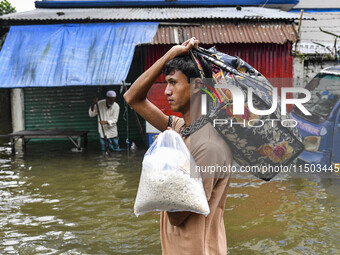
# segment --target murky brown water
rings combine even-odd
[[[0,254],[157,254],[161,254],[159,235],[159,213],[151,213],[137,218],[133,213],[133,205],[139,181],[143,151],[133,152],[128,160],[126,153],[106,155],[93,148],[86,152],[76,153],[70,151],[71,146],[70,142],[30,143],[26,152],[12,156],[6,139],[1,139],[0,147]],[[283,175],[268,183],[244,176],[234,175],[227,201],[225,220],[230,255],[249,254],[340,254],[340,180],[314,174],[305,176]]]

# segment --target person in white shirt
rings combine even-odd
[[[98,116],[98,131],[100,135],[101,150],[104,151],[106,150],[104,137],[106,136],[109,148],[112,150],[118,151],[121,150],[119,146],[118,132],[117,127],[117,123],[120,109],[119,105],[115,102],[116,98],[116,92],[111,90],[106,92],[106,99],[98,101],[98,98],[94,98],[91,106],[89,109],[89,116],[92,117]],[[97,107],[98,105],[99,111],[99,115]]]

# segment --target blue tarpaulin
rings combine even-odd
[[[136,45],[151,42],[157,30],[158,23],[152,22],[133,22],[129,23],[112,23],[78,24],[39,25],[21,26],[12,26],[8,34],[0,54],[0,88],[41,87],[76,86],[81,85],[112,85],[121,84],[128,74]]]

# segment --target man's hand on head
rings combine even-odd
[[[172,59],[178,56],[188,54],[190,50],[190,49],[199,47],[198,46],[198,40],[194,37],[192,38],[191,38],[180,45],[176,45],[171,48],[168,52],[169,55],[170,53],[170,58]]]
[[[199,41],[194,37],[193,37],[182,43],[182,46],[189,47],[190,47],[190,49],[194,47],[194,48],[198,48]]]
[[[167,62],[176,57],[184,54],[188,54],[190,50],[194,47],[198,47],[198,40],[194,37],[184,42],[182,45],[177,45],[173,47],[163,56],[159,59],[133,83],[129,90],[124,93],[124,98],[127,103],[140,115],[152,125],[156,128],[162,131],[166,130],[169,118],[159,109],[151,102],[147,99],[147,95],[150,89],[158,78]]]

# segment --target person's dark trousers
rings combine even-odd
[[[109,145],[109,149],[113,150],[114,151],[121,150],[119,146],[119,141],[118,137],[114,137],[116,138],[107,138],[108,144]],[[100,138],[101,150],[104,151],[105,151],[105,140],[104,138]]]

